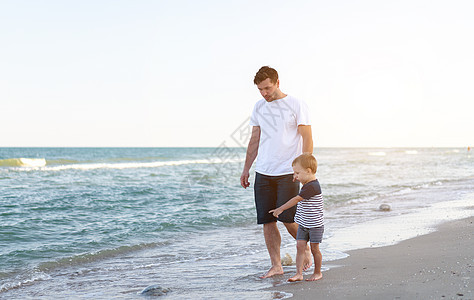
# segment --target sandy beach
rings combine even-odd
[[[309,282],[287,283],[277,286],[271,289],[293,294],[292,299],[474,299],[474,285],[472,281],[472,274],[474,262],[474,241],[473,237],[474,227],[474,217],[441,224],[435,232],[407,240],[395,245],[385,247],[361,249],[349,252],[349,257],[339,260],[326,263],[331,269],[323,273],[323,279],[317,282]],[[286,278],[292,274],[285,274]],[[310,271],[305,277],[309,277]]]

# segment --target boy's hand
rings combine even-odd
[[[278,208],[277,209],[271,210],[270,209],[269,213],[272,213],[274,217],[278,217],[283,211],[282,209]]]

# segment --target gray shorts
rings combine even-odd
[[[296,240],[303,240],[308,241],[308,240],[312,243],[321,243],[324,231],[324,226],[317,227],[313,228],[307,228],[299,225],[298,228]]]

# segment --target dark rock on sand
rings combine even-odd
[[[151,285],[147,287],[139,293],[140,295],[151,296],[160,296],[164,295],[170,291],[169,289],[161,287],[158,285]]]

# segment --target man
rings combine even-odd
[[[292,236],[296,238],[298,226],[294,221],[295,208],[287,210],[276,218],[272,215],[269,211],[277,208],[299,193],[299,183],[294,181],[293,177],[292,162],[296,157],[303,153],[312,153],[313,149],[312,135],[307,105],[303,101],[283,93],[279,87],[278,72],[274,69],[264,65],[256,74],[254,81],[264,99],[259,100],[256,104],[252,113],[250,124],[253,128],[247,151],[245,165],[240,179],[242,187],[249,188],[249,171],[258,154],[256,166],[255,184],[254,189],[258,224],[263,224],[264,238],[271,261],[272,268],[260,278],[266,278],[283,273],[280,254],[281,236],[276,222],[281,221]],[[305,257],[304,270],[308,269],[312,264],[311,253],[308,246]]]

